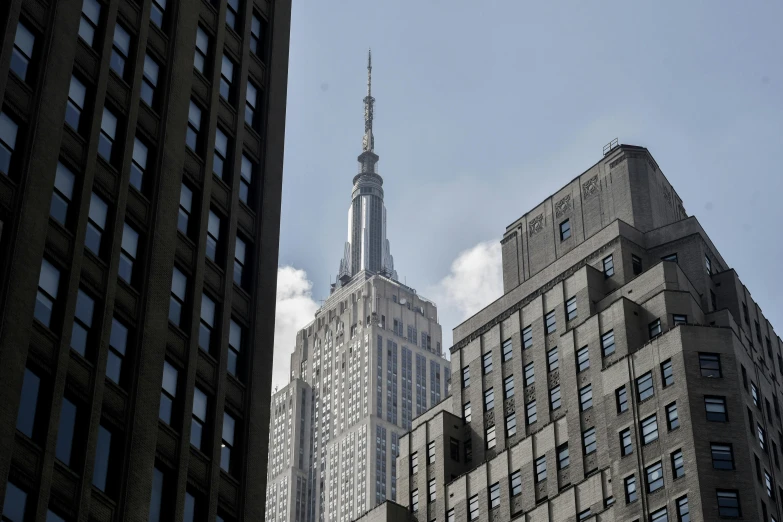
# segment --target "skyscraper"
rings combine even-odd
[[[505,520],[691,522],[723,520],[781,521],[781,483],[783,343],[736,273],[718,251],[695,217],[687,216],[681,200],[647,149],[629,145],[609,146],[601,160],[507,227],[502,240],[504,295],[453,330],[452,364],[457,368],[451,396],[415,422],[411,431],[399,440],[398,505],[391,504],[368,513],[363,521],[443,520],[450,522]]]
[[[368,56],[368,80],[362,153],[358,156],[359,172],[354,178],[348,218],[348,238],[336,282],[332,285],[330,296],[316,313],[314,320],[299,331],[291,361],[291,383],[274,395],[270,435],[270,454],[275,456],[269,470],[266,517],[268,521],[350,521],[387,499],[397,499],[397,457],[400,437],[412,426],[413,419],[437,403],[449,393],[450,363],[443,357],[436,305],[416,293],[412,288],[398,282],[386,234],[386,211],[383,201],[383,180],[377,169],[378,156],[374,152],[373,121],[374,98],[371,93],[371,60]]]
[[[192,0],[8,0],[0,6],[0,184],[0,496],[4,520],[225,520],[263,519],[282,167],[291,0]]]

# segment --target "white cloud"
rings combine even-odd
[[[272,388],[285,386],[290,380],[290,355],[294,351],[297,332],[303,327],[314,319],[314,315],[319,306],[312,296],[312,289],[313,283],[308,279],[305,271],[289,266],[278,267],[277,284],[273,373]]]
[[[443,328],[443,337],[444,349],[451,346],[452,330],[455,326],[474,314],[498,298],[503,295],[501,252],[501,246],[498,240],[479,243],[472,247],[459,253],[451,265],[450,273],[428,290],[428,294],[433,298],[438,306],[440,322]]]

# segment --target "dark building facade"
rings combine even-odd
[[[0,503],[3,520],[125,521],[263,520],[265,492],[291,0],[6,0],[0,4],[0,325]]]

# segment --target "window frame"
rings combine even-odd
[[[566,219],[559,224],[560,237],[560,241],[562,242],[568,239],[572,236],[571,230],[570,219]]]
[[[604,257],[602,261],[602,265],[604,277],[606,279],[613,277],[615,273],[614,265],[613,260],[613,254],[607,255],[609,256]]]

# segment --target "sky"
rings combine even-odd
[[[702,0],[649,2],[390,0],[293,0],[275,342],[274,385],[286,385],[297,330],[312,320],[337,272],[347,234],[347,212],[362,139],[367,49],[373,48],[374,142],[384,183],[388,238],[400,280],[438,304],[445,348],[451,346],[451,329],[502,294],[499,241],[506,226],[599,160],[604,145],[617,137],[621,143],[646,146],[682,199],[688,214],[696,216],[726,261],[737,273],[774,326],[783,331],[783,282],[779,267],[783,252],[780,195],[783,189],[783,3],[770,0]]]

